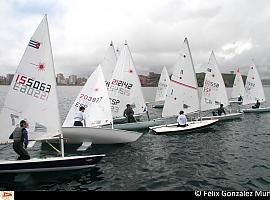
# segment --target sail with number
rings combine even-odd
[[[110,103],[107,89],[104,77],[100,64],[96,69],[91,75],[82,89],[71,107],[69,112],[63,124],[63,127],[72,127],[74,123],[74,118],[75,114],[81,106],[85,107],[85,111],[84,114],[86,122],[86,127],[100,126],[101,125],[108,124],[112,122],[112,115],[110,107]]]
[[[185,38],[182,51],[175,65],[168,89],[162,114],[162,117],[167,117],[171,116],[178,115],[180,110],[183,110],[186,114],[194,112],[200,110],[199,105],[198,86],[192,58],[187,38]]]
[[[212,51],[208,64],[205,76],[201,99],[201,110],[204,111],[218,108],[222,103],[224,107],[225,107],[229,105],[228,99],[224,82],[221,74],[213,51]]]
[[[249,69],[248,75],[246,81],[245,88],[245,92],[243,100],[243,105],[254,103],[256,103],[256,102],[258,99],[261,103],[266,101],[266,100],[262,83],[258,72],[256,67],[254,63],[253,62]]]
[[[165,101],[166,96],[168,88],[170,81],[170,80],[166,67],[164,66],[160,77],[157,90],[155,100],[156,102],[161,101]]]
[[[50,138],[61,133],[60,118],[56,89],[56,80],[52,53],[48,27],[47,16],[45,16],[42,20],[35,32],[31,38],[15,73],[2,110],[0,116],[1,123],[0,130],[0,143],[9,142],[9,136],[22,119],[26,119],[29,124],[29,140],[38,140]]]
[[[136,71],[132,57],[127,43],[123,47],[120,52],[120,56],[118,58],[116,66],[113,73],[109,88],[108,89],[111,102],[111,106],[113,117],[122,117],[127,104],[130,104],[133,108],[135,114],[139,114],[144,112],[145,107],[145,103],[143,95],[140,81]]]

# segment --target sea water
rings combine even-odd
[[[77,145],[65,145],[66,155],[82,155],[102,153],[107,154],[94,168],[69,172],[32,173],[22,177],[13,175],[0,175],[0,190],[32,191],[37,190],[64,191],[121,190],[216,190],[270,190],[270,184],[270,125],[270,113],[259,113],[255,114],[244,114],[242,119],[219,123],[207,131],[180,135],[155,135],[147,132],[137,141],[129,144],[113,145],[94,145],[88,150],[84,152],[76,152]],[[79,86],[58,86],[58,91],[61,120],[63,122],[73,102],[81,89]],[[37,143],[34,147],[28,150],[32,157],[38,157],[42,155],[55,155],[54,150],[47,145]],[[0,146],[0,159],[14,159],[16,155],[11,146],[4,147]],[[147,102],[154,101],[156,88],[142,88]],[[8,90],[8,86],[0,86],[0,107],[2,107]],[[162,109],[154,109],[149,106],[150,118],[160,117]],[[270,87],[264,87],[266,97],[270,102]],[[232,89],[228,88],[228,96]]]

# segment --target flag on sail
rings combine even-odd
[[[34,48],[39,49],[40,45],[40,42],[35,41],[31,40],[30,41],[28,45],[29,46]]]

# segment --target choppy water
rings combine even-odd
[[[206,132],[200,132],[182,135],[172,135],[168,136],[164,135],[157,136],[146,132],[139,140],[131,144],[113,145],[95,145],[90,149],[82,154],[106,153],[106,155],[97,166],[96,168],[73,172],[60,172],[31,174],[26,177],[20,176],[0,175],[0,190],[14,190],[18,191],[27,190],[78,191],[101,190],[270,190],[270,125],[270,113],[263,114],[245,114],[243,119],[221,123],[216,125],[211,129]],[[81,87],[58,87],[59,102],[61,117],[63,121],[70,107],[78,93]],[[49,147],[38,144],[29,151],[32,157],[44,154],[51,154],[55,153]],[[15,154],[10,146],[0,151],[0,159],[10,158],[14,158]],[[155,94],[155,88],[143,88],[146,101],[153,101]],[[8,88],[6,86],[0,86],[0,108],[3,104]],[[79,154],[75,150],[77,146],[66,146],[66,154],[73,155]],[[161,110],[151,110],[150,108],[149,113],[152,118],[161,114]],[[270,102],[270,86],[265,88],[266,97]]]

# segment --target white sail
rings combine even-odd
[[[5,100],[4,106],[1,112],[0,117],[1,124],[0,129],[0,143],[7,142],[10,134],[11,134],[15,127],[19,125],[20,120],[26,119],[29,124],[29,140],[36,140],[48,138],[61,134],[60,118],[58,106],[58,102],[56,90],[56,79],[50,40],[47,18],[46,15],[42,20],[29,42],[17,69]]]
[[[242,77],[240,71],[240,70],[238,67],[235,77],[232,91],[231,96],[232,99],[236,99],[241,96],[243,99],[245,88]]]
[[[157,90],[155,99],[156,103],[158,101],[165,101],[166,96],[168,88],[170,81],[170,80],[166,67],[164,66],[160,77]]]
[[[113,72],[116,65],[117,59],[114,47],[112,42],[111,42],[109,47],[102,62],[101,61],[101,65],[105,80],[107,86],[108,88]]]
[[[116,50],[116,55],[117,59],[118,59],[120,55],[120,51],[118,47]]]
[[[74,119],[75,113],[80,109],[78,108],[82,106],[86,108],[84,113],[86,121],[86,127],[90,127],[100,125],[108,124],[112,122],[112,115],[110,107],[110,103],[107,88],[105,82],[103,73],[100,64],[96,69],[91,75],[77,97],[70,110],[63,124],[63,127],[72,127],[74,123]]]
[[[201,107],[202,111],[218,108],[222,103],[224,107],[225,107],[229,105],[228,99],[224,82],[221,74],[219,70],[217,62],[213,51],[212,51],[208,64],[205,76],[203,89],[202,90],[201,103]]]
[[[266,100],[262,83],[258,72],[254,63],[253,62],[249,69],[248,75],[246,81],[245,88],[245,92],[243,100],[243,105],[254,103],[256,103],[256,102],[258,99],[261,103],[266,101]]]
[[[184,110],[185,114],[197,111],[199,110],[199,103],[198,88],[196,76],[192,58],[187,38],[185,38],[182,51],[175,65],[167,93],[163,110],[162,117],[166,117],[176,115],[178,115],[180,110]]]
[[[135,69],[133,60],[127,43],[126,42],[122,49],[119,57],[114,71],[112,77],[109,88],[108,89],[111,102],[111,106],[113,117],[122,117],[127,104],[130,104],[133,108],[135,114],[143,113],[145,107],[145,103],[139,78]]]

